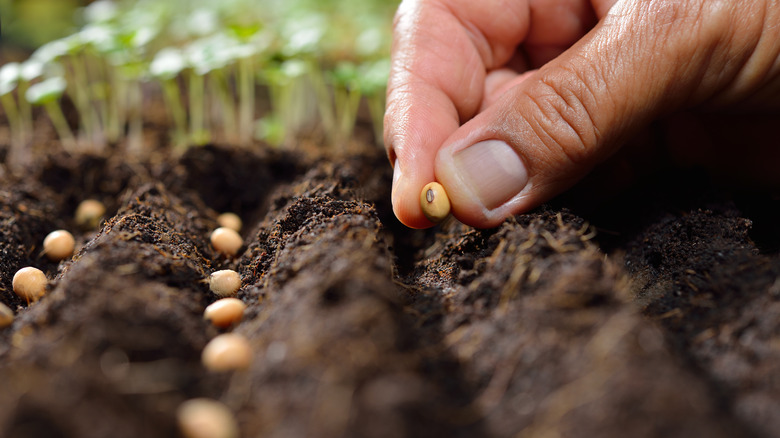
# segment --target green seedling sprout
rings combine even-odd
[[[52,77],[30,86],[25,93],[25,97],[27,101],[35,105],[42,105],[47,112],[66,150],[75,151],[77,144],[76,140],[66,120],[58,103],[58,99],[63,95],[67,85],[65,79],[61,77]]]
[[[390,62],[388,58],[383,58],[376,61],[364,63],[360,68],[359,81],[361,90],[366,99],[374,130],[375,142],[379,145],[383,145],[383,122],[386,99],[386,85],[389,77],[390,67]]]
[[[239,131],[241,143],[248,144],[252,139],[254,134],[255,120],[255,73],[253,57],[258,54],[263,43],[260,32],[261,28],[259,24],[254,23],[249,25],[233,25],[229,28],[239,43],[232,48],[232,57],[238,61],[238,71],[239,121]]]
[[[150,65],[150,74],[160,80],[163,91],[175,128],[174,135],[174,144],[181,146],[186,146],[187,140],[187,126],[186,115],[182,101],[180,96],[181,92],[177,80],[178,75],[184,70],[187,65],[184,55],[180,50],[173,48],[165,48],[158,53]]]
[[[27,133],[23,125],[16,100],[12,94],[16,90],[20,77],[20,64],[15,62],[11,62],[3,65],[0,69],[0,103],[3,107],[8,120],[11,134],[13,149],[17,150],[24,145]]]
[[[335,110],[335,125],[329,136],[331,144],[340,145],[346,142],[353,131],[356,123],[357,112],[361,98],[361,91],[359,85],[359,72],[357,68],[354,64],[347,62],[340,62],[330,74],[330,81],[332,85],[334,106]]]

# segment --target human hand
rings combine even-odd
[[[394,167],[393,208],[400,221],[414,229],[430,226],[419,205],[420,189],[436,179],[448,190],[454,215],[465,224],[481,227],[497,226],[505,217],[531,209],[574,185],[595,167],[609,160],[622,161],[619,150],[654,120],[662,119],[668,153],[679,162],[704,165],[725,175],[780,186],[780,146],[768,129],[778,130],[780,102],[780,1],[697,0],[679,1],[656,0],[404,0],[395,19],[392,66],[385,123],[385,144]],[[616,166],[636,165],[620,161]]]

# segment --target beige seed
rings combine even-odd
[[[15,293],[20,297],[24,299],[28,302],[36,301],[42,297],[46,292],[47,279],[43,271],[33,267],[25,267],[16,272],[12,281],[12,286]]]
[[[12,310],[6,305],[0,302],[0,328],[6,327],[12,324],[14,319],[14,314]]]
[[[77,208],[74,215],[74,219],[77,226],[85,230],[92,230],[98,227],[102,218],[106,212],[105,206],[99,201],[92,199],[87,199],[80,203]]]
[[[434,223],[438,223],[442,221],[449,215],[451,206],[449,199],[442,185],[436,182],[431,182],[422,189],[420,196],[420,204],[423,212],[427,219]]]
[[[226,297],[235,295],[241,286],[241,280],[240,276],[236,271],[230,270],[220,270],[212,273],[209,278],[209,282],[210,290],[219,296]]]
[[[223,404],[217,401],[205,398],[198,398],[189,400],[181,404],[177,410],[177,419],[180,431],[183,437],[188,438],[239,438],[239,429],[235,418],[232,412]]]
[[[240,232],[242,228],[242,221],[240,217],[234,213],[230,212],[226,212],[221,214],[217,217],[217,221],[220,226],[228,228],[233,230],[237,232]]]
[[[210,320],[213,325],[219,328],[226,328],[241,321],[246,305],[240,300],[236,298],[224,298],[214,302],[205,309],[204,314],[204,319]]]
[[[63,260],[72,256],[75,248],[75,240],[72,234],[65,230],[56,230],[47,235],[43,242],[43,247],[44,253],[50,260],[55,261]]]
[[[236,255],[243,244],[243,241],[240,235],[235,230],[225,227],[220,227],[213,231],[210,237],[211,243],[215,250],[223,254],[230,256]]]
[[[205,347],[202,353],[202,361],[205,367],[212,371],[226,371],[248,369],[252,358],[251,348],[248,341],[243,336],[233,333],[227,333],[216,336]]]

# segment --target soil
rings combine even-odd
[[[495,229],[477,230],[450,220],[428,231],[407,230],[394,219],[389,203],[390,169],[379,148],[322,154],[209,145],[190,148],[182,156],[161,149],[140,160],[118,149],[92,155],[52,153],[38,157],[21,178],[5,172],[0,193],[0,300],[16,312],[14,324],[0,331],[0,435],[7,437],[177,437],[175,410],[181,402],[198,396],[221,400],[235,413],[244,437],[599,437],[780,436],[780,200],[769,195],[721,189],[693,170],[657,174],[593,211],[575,210],[561,201],[509,219]],[[254,361],[247,371],[209,372],[199,362],[203,346],[220,331],[202,319],[203,308],[216,299],[204,281],[212,271],[229,268],[239,271],[243,284],[237,296],[249,305],[242,322],[230,330],[250,339]],[[233,211],[244,219],[244,248],[236,258],[221,257],[209,244],[208,237],[222,211]],[[39,266],[51,280],[48,295],[29,304],[12,293],[11,278],[23,266]],[[79,249],[72,259],[52,264],[41,253],[41,243],[48,232],[61,228],[74,231]],[[88,197],[103,200],[109,211],[98,230],[78,230],[72,219],[77,204]]]

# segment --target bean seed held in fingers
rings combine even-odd
[[[0,328],[6,327],[12,324],[14,319],[14,314],[12,310],[6,305],[0,302]]]
[[[434,223],[438,223],[442,221],[449,215],[451,207],[449,199],[442,185],[436,182],[431,182],[422,189],[420,196],[420,204],[423,212],[427,219]]]
[[[28,302],[34,302],[41,298],[46,292],[47,279],[44,273],[39,269],[32,267],[25,267],[16,272],[12,281],[12,286],[15,293],[20,297]]]
[[[234,213],[230,212],[226,212],[221,214],[217,217],[217,221],[220,226],[228,228],[233,230],[237,232],[240,232],[242,228],[242,221],[240,217]]]
[[[220,270],[212,273],[209,278],[209,282],[210,290],[216,294],[223,297],[227,297],[235,295],[241,286],[241,280],[240,276],[236,271],[230,270]]]
[[[202,353],[202,362],[205,367],[212,371],[227,371],[247,369],[251,363],[252,355],[251,348],[248,341],[241,335],[233,333],[228,333],[215,336],[205,347]]]
[[[204,318],[210,321],[215,327],[222,328],[226,328],[241,321],[246,306],[243,301],[236,298],[223,298],[206,307],[204,314]]]
[[[232,412],[223,404],[215,400],[204,398],[198,398],[186,401],[179,406],[177,410],[177,420],[181,434],[185,438],[239,438],[239,431],[237,422]]]
[[[75,248],[75,240],[72,234],[65,230],[56,230],[47,235],[43,242],[43,246],[44,254],[52,261],[58,261],[63,260],[72,256]]]
[[[235,256],[243,244],[243,241],[240,235],[235,230],[225,227],[220,227],[213,231],[210,237],[210,241],[214,249],[218,252],[228,256]]]

